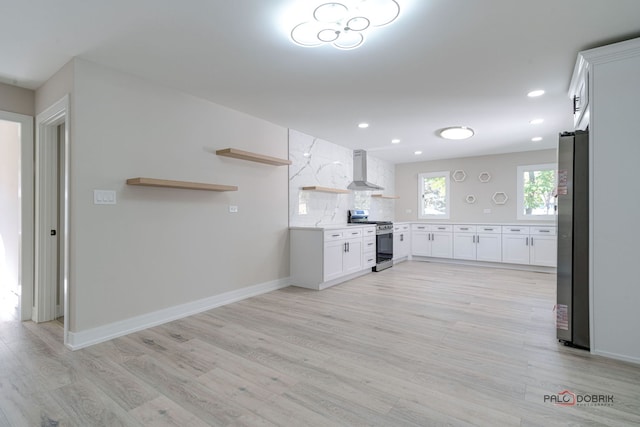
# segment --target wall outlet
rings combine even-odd
[[[229,212],[232,213],[237,213],[238,211],[238,206],[233,205],[229,205]]]
[[[406,209],[405,212],[406,214],[410,214],[412,213],[412,209]]]
[[[94,190],[94,204],[99,205],[109,204],[110,205],[116,205],[116,191],[112,190]]]
[[[484,214],[489,214],[491,213],[491,209],[489,208],[485,209],[483,211]]]

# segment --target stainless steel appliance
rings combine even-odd
[[[348,185],[348,189],[356,191],[362,191],[383,190],[384,188],[375,184],[371,183],[367,180],[367,154],[365,150],[353,150],[353,182]]]
[[[372,221],[368,220],[369,214],[368,210],[349,210],[348,215],[348,223],[353,224],[376,224],[376,265],[372,267],[372,271],[378,272],[393,266],[393,223],[390,221]]]
[[[568,345],[586,349],[590,348],[589,323],[589,171],[589,137],[586,131],[560,133],[558,153],[558,169],[557,204],[558,214],[557,289],[557,318],[556,323],[558,340]]]

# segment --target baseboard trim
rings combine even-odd
[[[640,364],[640,358],[623,355],[620,354],[603,351],[593,350],[592,354],[608,358],[635,364]]]
[[[67,345],[71,350],[77,350],[135,332],[193,315],[218,307],[286,287],[290,285],[290,278],[288,277],[251,286],[195,301],[171,307],[142,315],[79,332],[68,332]]]
[[[467,260],[444,258],[439,258],[419,256],[413,255],[410,260],[422,262],[431,262],[449,264],[491,267],[510,270],[529,271],[533,272],[550,273],[556,273],[556,267],[552,267],[518,264],[491,262]]]

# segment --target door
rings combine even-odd
[[[475,235],[471,233],[454,233],[454,259],[476,260],[476,252]]]
[[[476,258],[478,261],[493,262],[502,262],[502,241],[501,234],[476,234]]]
[[[412,255],[421,256],[431,256],[431,248],[430,233],[419,231],[420,232],[413,231],[411,237],[411,249]]]
[[[555,236],[530,236],[530,261],[531,265],[555,267],[557,262],[557,240]]]
[[[363,252],[362,239],[360,238],[354,238],[346,241],[346,250],[343,254],[343,271],[344,275],[352,273],[357,272],[363,269],[362,264],[363,266],[362,257]]]
[[[324,281],[330,281],[343,275],[343,254],[346,250],[346,244],[345,240],[328,241],[324,245]]]
[[[524,235],[512,234],[502,234],[502,262],[506,263],[525,264],[529,264],[529,237]]]
[[[432,238],[431,245],[431,257],[448,258],[453,258],[453,233],[447,232],[434,232],[430,234]]]

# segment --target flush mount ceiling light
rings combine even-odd
[[[534,90],[528,93],[527,96],[530,97],[537,97],[542,96],[545,92],[544,90],[540,89],[536,90]]]
[[[422,153],[422,151],[415,151],[414,154],[417,155],[421,155]]]
[[[396,0],[342,0],[338,2],[322,2],[314,9],[310,16],[302,17],[304,21],[293,27],[290,34],[291,38],[296,44],[306,47],[312,47],[330,44],[339,49],[347,50],[359,47],[365,41],[365,34],[375,28],[387,25],[394,21],[400,13],[400,7]]]
[[[536,142],[538,142],[542,140],[544,138],[540,137],[533,137],[531,140],[531,141]]]
[[[538,118],[539,119],[534,119],[529,122],[531,124],[535,125],[540,124],[544,122],[544,119]]]
[[[451,140],[460,140],[467,139],[473,136],[475,132],[471,128],[463,126],[458,126],[454,127],[450,127],[440,130],[439,133],[440,137]]]
[[[368,128],[369,126],[369,124],[367,123],[362,123],[358,124],[358,127],[362,129]]]
[[[402,141],[399,139],[392,139],[391,142],[393,144],[398,144]]]

